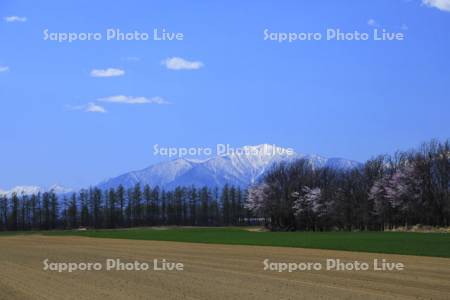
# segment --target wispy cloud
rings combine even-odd
[[[162,64],[166,66],[167,69],[174,70],[196,70],[201,68],[205,65],[202,62],[198,61],[191,61],[184,59],[180,57],[172,57],[166,59],[162,61]]]
[[[112,96],[98,99],[95,101],[108,103],[131,104],[160,104],[158,105],[166,104],[170,104],[169,102],[160,97],[154,97],[150,98],[144,97],[136,97],[122,95]],[[65,106],[69,110],[74,110],[92,113],[107,113],[107,110],[101,105],[95,102],[90,102],[84,105],[72,106]]]
[[[4,17],[4,21],[9,22],[26,22],[27,20],[27,18],[26,17],[12,16],[6,16],[8,17]]]
[[[102,98],[97,99],[98,101],[105,102],[113,103],[132,104],[170,104],[169,102],[160,97],[153,97],[149,98],[145,97],[137,97],[121,95],[115,95],[117,96],[113,96]]]
[[[5,72],[9,71],[9,67],[7,66],[1,66],[0,64],[0,74],[1,72]]]
[[[427,6],[436,8],[440,10],[450,12],[450,0],[422,0],[422,4],[426,5]]]
[[[371,26],[372,27],[379,27],[379,25],[374,19],[370,19],[367,21],[367,25]]]
[[[73,110],[78,110],[86,112],[95,113],[105,113],[107,112],[105,108],[95,103],[91,102],[87,103],[88,104],[77,106],[68,106],[68,109]]]
[[[87,112],[102,113],[106,113],[106,109],[103,107],[97,104],[91,102],[86,105],[85,110]]]
[[[93,69],[90,74],[93,77],[112,77],[123,76],[125,73],[125,71],[121,69],[113,68],[110,68],[106,69]]]

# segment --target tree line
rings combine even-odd
[[[178,187],[173,190],[167,191],[158,187],[153,188],[147,185],[136,184],[133,188],[125,189],[122,185],[114,189],[102,190],[98,188],[92,188],[60,198],[53,191],[29,195],[22,195],[12,194],[9,198],[5,195],[0,197],[0,230],[38,230],[88,228],[112,228],[146,226],[175,225],[182,226],[221,226],[251,224],[251,220],[248,210],[244,208],[245,198],[245,192],[238,187],[225,185],[222,190],[217,189],[189,187]]]
[[[369,160],[360,167],[349,170],[339,170],[327,168],[315,168],[308,160],[300,160],[293,163],[281,163],[268,172],[259,184],[249,189],[246,206],[253,214],[263,217],[267,220],[266,225],[273,230],[310,230],[314,231],[333,230],[385,230],[402,226],[406,227],[419,224],[446,227],[450,225],[450,141],[441,142],[433,140],[414,150],[403,152],[398,152],[393,155],[382,155]]]
[[[337,230],[383,230],[419,224],[434,226],[450,226],[450,141],[440,142],[434,140],[423,144],[418,149],[374,157],[359,167],[350,169],[317,168],[308,160],[300,160],[293,162],[283,162],[275,165],[254,185],[247,189],[226,185],[221,189],[182,187],[169,190],[137,184],[132,188],[125,189],[122,185],[114,189],[103,190],[96,188],[85,189],[67,196],[59,197],[52,191],[40,194],[0,196],[0,230],[38,230],[86,228],[113,228],[168,225],[193,226],[264,225],[273,230],[305,230],[314,231]]]

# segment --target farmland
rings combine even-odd
[[[16,235],[4,235],[0,237],[0,263],[2,270],[0,278],[0,299],[192,299],[388,299],[447,299],[450,292],[450,259],[444,258],[311,249],[298,248],[194,243],[116,238],[92,238],[64,235],[20,234]],[[157,259],[184,263],[184,270],[179,272],[169,271],[100,271],[52,272],[43,270],[43,261],[47,259],[54,262],[102,262],[111,258],[126,261],[150,261]],[[282,272],[264,270],[264,262],[267,258],[272,262],[308,262],[321,263],[330,258],[348,262],[355,261],[368,262],[379,259],[402,263],[406,268],[402,271],[332,271],[322,270]]]
[[[450,257],[450,234],[442,233],[385,232],[259,232],[246,228],[207,228],[159,227],[157,228],[145,228],[114,230],[61,231],[55,231],[44,233],[48,235],[79,236],[102,238],[108,238],[142,240],[173,241],[181,242],[219,244],[266,246],[306,248],[353,251],[378,253],[399,254],[423,256]]]

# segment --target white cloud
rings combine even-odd
[[[93,69],[90,74],[93,77],[110,77],[123,76],[125,73],[125,71],[121,69],[111,68],[107,68],[109,69]]]
[[[199,69],[203,67],[203,63],[199,61],[189,61],[179,57],[171,57],[173,58],[168,58],[163,61],[162,60],[162,64],[166,66],[167,69],[174,70],[195,70]]]
[[[367,22],[368,25],[374,27],[379,27],[379,24],[373,19],[369,19]]]
[[[5,72],[9,71],[9,67],[7,66],[0,66],[0,74],[1,72]]]
[[[12,16],[3,17],[5,18],[3,19],[7,22],[26,22],[27,20],[27,18],[26,17]]]
[[[106,109],[103,107],[97,104],[91,102],[87,104],[84,110],[87,112],[102,113],[106,113]]]
[[[115,95],[117,96],[112,96],[104,98],[97,99],[98,101],[105,102],[113,103],[132,104],[168,104],[170,103],[160,97],[153,97],[149,98],[145,97],[137,97],[121,95]]]
[[[450,12],[450,0],[422,0],[422,4],[426,5],[427,6],[437,8],[437,9],[445,11]]]
[[[105,113],[107,112],[105,108],[99,105],[92,102],[89,103],[85,105],[75,106],[68,106],[68,109],[73,110],[78,110],[86,112],[97,113]]]

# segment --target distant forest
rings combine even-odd
[[[93,228],[113,228],[174,225],[183,226],[221,226],[264,225],[274,231],[306,230],[311,231],[340,230],[384,230],[413,225],[450,226],[450,141],[441,142],[433,140],[414,150],[376,157],[369,160],[360,167],[348,170],[340,170],[329,168],[314,168],[308,160],[300,160],[290,163],[275,164],[258,183],[245,190],[227,185],[221,189],[186,187],[178,187],[170,191],[154,187],[137,185],[130,189],[120,186],[115,189],[103,190],[92,188],[61,197],[50,191],[43,194],[0,196],[0,231]]]
[[[156,187],[152,188],[147,185],[142,187],[137,183],[134,188],[126,189],[122,186],[104,191],[98,188],[91,188],[59,199],[55,193],[51,192],[40,194],[19,196],[14,194],[9,198],[3,197],[0,201],[0,226],[3,230],[62,229],[75,229],[80,227],[97,228],[111,228],[145,226],[177,225],[182,226],[221,226],[251,224],[244,221],[250,211],[244,209],[245,196],[243,191],[238,188],[226,186],[221,190],[216,189],[189,187],[178,187],[173,190],[166,191]]]

